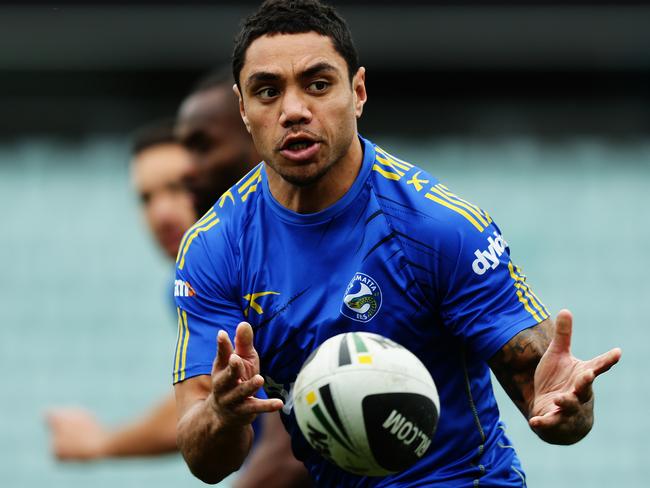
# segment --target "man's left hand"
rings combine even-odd
[[[593,424],[593,396],[592,385],[597,376],[607,371],[619,361],[622,353],[618,347],[587,361],[580,360],[571,355],[572,315],[568,310],[561,310],[557,316],[553,339],[536,368],[534,378],[534,395],[529,424],[541,438],[548,442],[556,444],[572,444],[583,438],[590,430]]]

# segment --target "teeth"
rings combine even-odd
[[[293,150],[300,150],[305,149],[310,146],[310,143],[306,142],[297,142],[289,144],[289,148]]]

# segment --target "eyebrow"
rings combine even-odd
[[[333,72],[338,73],[339,71],[336,67],[326,62],[320,62],[308,68],[299,74],[299,78],[304,79],[310,78],[318,74],[326,72]],[[280,75],[272,72],[260,71],[250,75],[246,81],[246,86],[247,88],[256,83],[275,82],[281,79]]]
[[[280,79],[280,75],[270,72],[259,71],[261,72],[256,72],[250,75],[246,81],[246,86],[249,87],[255,83],[262,82],[269,82],[276,81]]]
[[[312,77],[318,74],[325,72],[334,72],[338,73],[339,70],[334,66],[326,62],[320,62],[308,68],[298,76],[303,79]]]

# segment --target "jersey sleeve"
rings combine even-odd
[[[233,251],[227,244],[224,232],[217,228],[205,230],[206,225],[189,230],[183,240],[176,264],[176,273],[174,285],[174,294],[178,319],[178,333],[173,362],[173,380],[174,384],[194,376],[211,374],[212,364],[216,355],[217,345],[216,338],[219,330],[225,330],[233,340],[237,324],[244,319],[242,311],[236,295],[236,259]]]
[[[517,333],[546,319],[549,315],[545,307],[533,292],[521,271],[511,260],[509,247],[500,230],[487,214],[475,207],[483,217],[485,225],[480,230],[463,219],[447,236],[438,269],[440,297],[439,304],[444,324],[451,329],[454,335],[461,337],[477,357],[484,359],[490,358]]]

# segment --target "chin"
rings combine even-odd
[[[300,187],[307,187],[315,184],[328,173],[332,165],[318,165],[318,163],[312,163],[297,167],[283,168],[279,171],[277,171],[282,178],[293,185]]]

